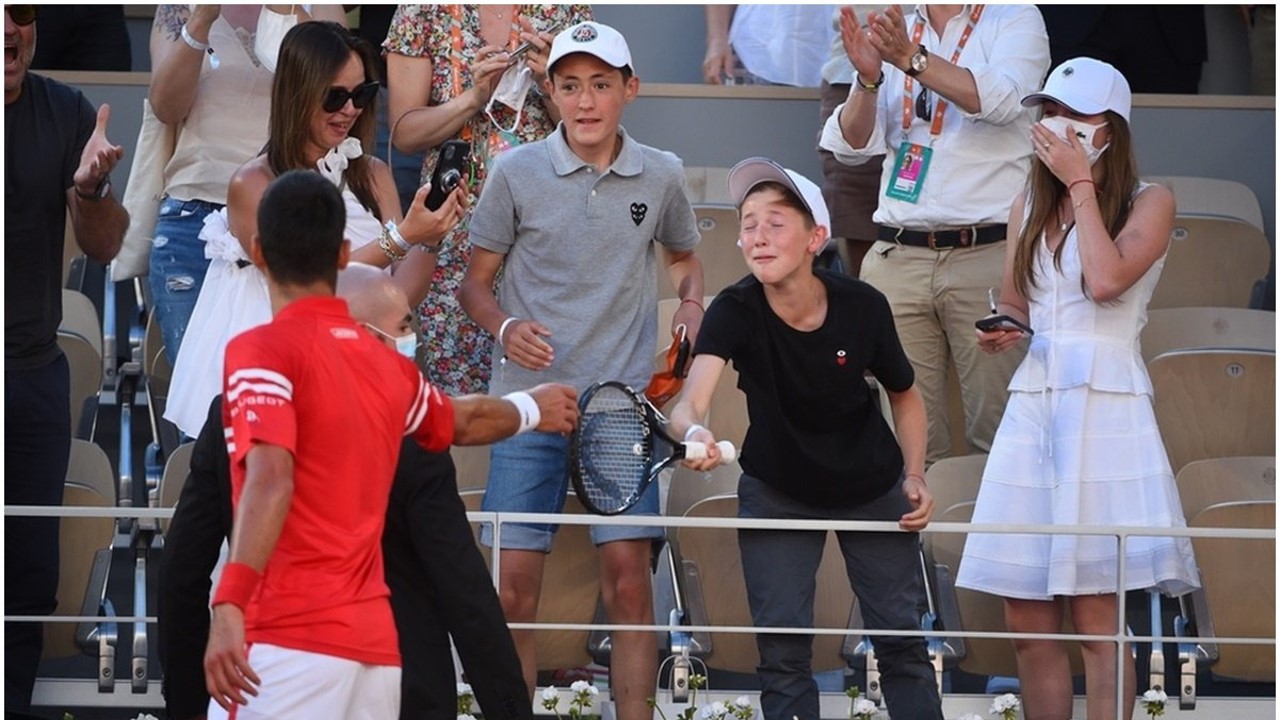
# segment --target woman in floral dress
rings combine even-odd
[[[541,139],[553,131],[559,119],[540,93],[551,39],[557,31],[592,17],[588,5],[400,5],[385,40],[393,142],[405,153],[428,149],[423,168],[423,182],[428,180],[443,142],[457,138],[472,144],[471,165],[468,179],[471,205],[480,194],[492,158],[513,145]],[[448,394],[482,393],[487,391],[493,337],[473,323],[459,305],[455,295],[470,260],[469,211],[445,241],[438,258],[431,288],[419,311],[426,356],[424,373]],[[508,69],[508,54],[526,40],[534,45],[523,58],[534,84],[518,111],[500,103],[490,103],[495,87]]]

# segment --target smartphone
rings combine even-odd
[[[437,211],[448,196],[462,182],[467,164],[471,144],[461,140],[449,140],[442,145],[430,181],[431,187],[425,200],[425,204],[428,210]]]
[[[993,315],[982,318],[974,322],[977,329],[987,332],[999,330],[1014,331],[1020,331],[1029,336],[1034,335],[1034,331],[1030,327],[1007,315]]]

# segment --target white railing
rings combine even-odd
[[[732,529],[775,529],[829,531],[900,532],[896,522],[649,516],[640,517],[474,511],[466,513],[472,523],[492,523],[495,546],[500,547],[504,523],[533,523],[567,525],[601,525],[682,527]],[[925,533],[958,533],[1041,534],[1115,537],[1122,548],[1129,538],[1139,536],[1246,539],[1276,542],[1276,529],[1202,528],[1163,528],[1083,525],[983,524],[939,522],[930,524]],[[1135,635],[1125,632],[1126,593],[1119,593],[1116,632],[1108,634],[1060,633],[1023,633],[952,630],[877,630],[861,628],[851,629],[865,636],[1050,639],[1111,642],[1117,647],[1117,660],[1134,643],[1185,643],[1188,638],[1159,634]],[[510,624],[511,628],[544,631],[640,631],[699,633],[849,635],[851,627],[758,628],[750,626],[652,624],[648,625],[536,622]],[[173,508],[37,506],[4,506],[4,516],[163,519],[172,518]],[[104,695],[97,695],[100,705],[151,707],[163,706],[154,687],[144,695],[125,693],[123,698],[109,699]],[[35,622],[97,622],[105,619],[99,616],[5,616],[4,621]],[[1276,645],[1276,638],[1213,636],[1212,641],[1219,644]],[[56,688],[61,683],[66,691],[65,699],[91,700],[94,696],[73,690],[62,681],[54,680],[49,687]],[[112,623],[156,623],[156,616],[114,616]],[[501,553],[492,553],[491,569],[495,584],[499,585]],[[1118,553],[1118,585],[1123,587],[1127,568],[1124,553]],[[1123,663],[1117,662],[1117,687],[1123,687]],[[1123,698],[1117,698],[1117,718],[1121,714]],[[824,717],[831,702],[824,699]]]

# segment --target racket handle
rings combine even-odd
[[[685,451],[684,455],[685,459],[692,460],[700,460],[707,457],[707,448],[705,443],[691,441],[683,443]],[[736,449],[732,443],[728,441],[718,441],[716,445],[721,454],[721,461],[725,463],[735,462],[737,456]]]

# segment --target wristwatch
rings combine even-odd
[[[111,193],[111,184],[109,176],[103,176],[94,190],[90,193],[82,193],[78,187],[75,187],[76,194],[80,199],[95,202],[106,198]]]
[[[905,70],[905,74],[910,77],[915,77],[927,69],[929,61],[929,54],[925,46],[919,45],[917,51],[911,56],[908,66]]]

